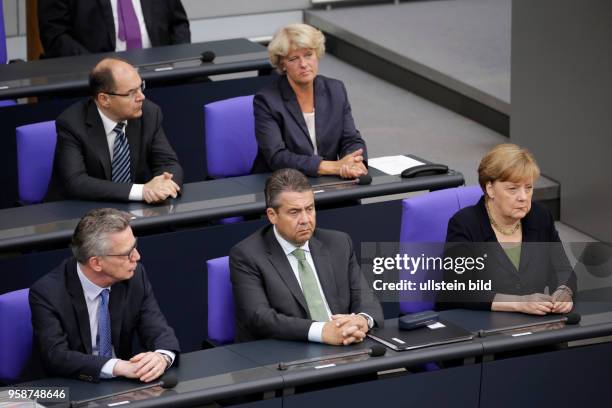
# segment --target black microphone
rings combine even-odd
[[[566,320],[565,321],[566,324],[571,325],[578,324],[581,320],[581,316],[579,313],[571,312],[564,316]]]
[[[331,182],[314,185],[311,187],[315,189],[326,187],[338,186],[343,185],[368,185],[372,183],[372,178],[370,174],[366,174],[360,176],[357,178],[349,180],[344,180]]]
[[[200,54],[201,58],[200,58],[202,62],[207,63],[213,62],[216,56],[214,52],[207,50],[209,51],[205,51]]]
[[[581,319],[581,315],[575,312],[571,312],[567,314],[560,316],[556,319],[548,320],[544,322],[533,322],[522,324],[499,328],[486,330],[482,329],[478,331],[478,337],[484,338],[488,335],[506,331],[517,330],[531,327],[535,327],[545,325],[557,323],[564,323],[567,325],[574,325],[579,323]]]
[[[138,387],[123,391],[109,394],[89,399],[77,401],[72,401],[70,404],[71,407],[78,407],[85,404],[96,401],[114,397],[134,392],[145,390],[156,387],[160,386],[165,389],[169,389],[173,388],[177,385],[178,381],[177,376],[173,373],[168,373],[163,376],[158,382],[139,387]]]
[[[376,357],[383,356],[386,352],[385,347],[380,345],[373,345],[371,348],[348,352],[306,359],[297,360],[289,362],[278,362],[278,370],[287,370],[289,367],[307,364],[343,359],[364,355],[368,355],[371,357]]]

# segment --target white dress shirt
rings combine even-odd
[[[111,287],[105,288],[100,287],[89,280],[82,271],[79,263],[77,263],[77,273],[82,286],[88,311],[93,355],[99,355],[97,338],[98,332],[98,311],[101,300],[100,293],[105,289],[111,290]],[[101,370],[100,378],[110,378],[114,377],[113,372],[115,365],[119,360],[116,356],[114,346],[112,346],[112,358],[104,364]],[[173,352],[165,350],[155,350],[170,357],[172,362],[174,362],[175,356]]]
[[[151,44],[149,36],[146,27],[143,14],[140,0],[132,0],[133,7],[139,24],[141,36],[141,40],[142,48],[150,48]],[[115,32],[116,46],[115,51],[126,51],[126,42],[118,38],[119,27],[118,14],[118,9],[117,0],[110,0],[113,15],[113,19],[115,27]]]
[[[317,155],[318,153],[316,137],[315,114],[314,110],[313,112],[309,113],[307,113],[303,112],[303,116],[305,120],[311,141],[314,148],[314,155]]]
[[[111,163],[112,163],[114,150],[114,143],[117,135],[114,130],[118,122],[116,122],[109,118],[98,108],[99,113],[102,121],[106,136],[109,149]],[[129,195],[129,200],[134,201],[143,201],[143,184],[137,184],[133,183]],[[126,126],[127,128],[127,121],[124,121],[125,125],[123,129],[127,139]],[[130,162],[132,159],[130,156]]]
[[[298,262],[297,258],[292,253],[297,247],[283,238],[278,232],[275,225],[273,228],[274,234],[285,254],[288,260],[301,289],[302,286],[299,275]],[[331,318],[331,312],[320,283],[318,275],[312,256],[309,249],[309,243],[307,242],[300,248],[304,250],[306,260],[314,273],[318,288],[324,303],[325,309],[328,316],[328,322]],[[322,337],[323,328],[326,322],[313,322],[310,327],[308,334],[308,340],[315,342],[323,342]]]

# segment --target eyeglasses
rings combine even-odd
[[[125,97],[135,98],[139,90],[143,94],[146,88],[145,80],[142,80],[142,81],[139,87],[131,90],[126,93],[125,93],[103,92],[103,93],[114,96]]]
[[[137,250],[137,239],[134,244],[129,250],[122,254],[107,254],[104,256],[121,257],[126,257],[130,260],[134,258]]]

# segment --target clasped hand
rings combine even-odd
[[[530,314],[543,315],[550,313],[557,313],[562,314],[570,312],[573,307],[573,302],[571,297],[567,291],[560,289],[555,291],[552,296],[541,293],[536,293],[523,296],[519,303],[520,311]]]
[[[122,377],[135,379],[136,378],[143,382],[150,382],[158,378],[164,373],[168,366],[167,360],[163,357],[161,353],[155,352],[145,352],[136,355],[128,361],[124,360],[120,360],[116,363],[113,371],[113,375]]]
[[[181,188],[172,180],[173,176],[171,173],[166,172],[153,178],[143,186],[143,199],[149,204],[163,201],[169,197],[176,198]]]
[[[327,344],[338,345],[348,345],[354,343],[358,343],[363,341],[369,329],[367,320],[364,316],[357,314],[338,314],[330,316],[332,320],[325,323],[323,330],[323,342]]]
[[[363,149],[360,149],[348,154],[338,161],[339,167],[339,174],[341,178],[350,179],[357,178],[368,173],[368,171],[364,164]]]

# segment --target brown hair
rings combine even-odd
[[[278,196],[284,192],[300,192],[311,191],[312,187],[307,179],[300,171],[290,168],[287,168],[274,171],[266,181],[264,194],[265,193],[266,205],[268,208],[279,209]]]
[[[484,155],[480,163],[478,169],[479,184],[486,194],[486,185],[488,182],[503,181],[517,181],[529,178],[535,180],[540,174],[539,168],[533,156],[528,150],[517,145],[508,143],[497,145]]]

